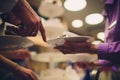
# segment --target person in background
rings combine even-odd
[[[25,36],[23,37],[28,36],[36,36],[39,30],[41,33],[42,37],[45,42],[46,40],[45,31],[44,29],[41,21],[40,18],[32,8],[26,0],[0,0],[0,16],[7,15],[7,17],[3,17],[4,20],[2,21],[6,21],[17,26],[21,26],[23,27],[18,27],[18,28],[14,30],[15,29],[11,29],[12,31],[12,33],[16,34],[14,35]],[[2,70],[2,68],[12,72],[15,73],[14,76],[18,78],[13,80],[38,80],[36,76],[32,70],[21,66],[5,57],[2,55],[0,55],[0,67],[1,65],[0,69]],[[22,51],[23,55],[27,55],[23,53],[27,53],[27,51],[25,50],[19,50],[15,51],[15,52],[20,53],[21,53]],[[16,54],[16,58],[20,57]],[[11,80],[9,79],[4,79],[3,77],[3,80]],[[10,56],[6,56],[10,58]],[[14,79],[12,78],[11,78],[12,80]],[[12,52],[14,53],[14,51]],[[1,78],[2,80],[2,77]]]

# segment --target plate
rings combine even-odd
[[[69,37],[63,38],[67,41],[80,42],[88,42],[93,40],[93,38],[89,36],[77,36],[75,37]]]
[[[89,42],[93,40],[93,38],[89,36],[77,36],[73,37],[69,37],[59,38],[48,40],[47,42],[49,45],[54,47],[57,46],[63,45],[65,42],[66,41],[79,42]]]
[[[85,53],[78,53],[74,54],[67,54],[65,55],[68,60],[74,62],[89,62],[89,63],[94,61],[98,59],[97,55],[93,54]]]
[[[30,40],[24,37],[19,36],[7,35],[3,35],[1,36],[0,37],[0,50],[13,50],[22,48],[26,48],[32,46],[33,44],[34,43]]]
[[[60,53],[52,53],[54,52],[50,53],[49,52],[47,53],[46,51],[45,53],[41,53],[33,56],[30,58],[34,61],[41,62],[50,62],[48,63],[53,62],[66,62],[67,60],[66,56],[64,54]]]

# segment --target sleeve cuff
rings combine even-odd
[[[101,59],[106,59],[106,56],[108,52],[108,43],[100,43],[98,46],[98,58]]]

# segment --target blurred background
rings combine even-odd
[[[60,35],[65,31],[69,31],[80,35],[86,36],[90,36],[94,37],[95,41],[93,42],[96,43],[96,44],[104,40],[104,32],[103,34],[104,28],[104,19],[102,15],[101,15],[103,11],[104,4],[104,0],[28,0],[28,1],[34,9],[40,16],[43,22],[43,24],[46,30],[47,40],[55,38]],[[41,45],[43,46],[45,45],[43,41],[39,40],[40,36],[38,33],[38,38],[29,38],[32,39],[37,45]]]
[[[28,0],[28,1],[33,8],[38,14],[41,18],[43,24],[46,31],[47,40],[49,40],[57,38],[57,37],[62,35],[64,31],[69,31],[76,34],[83,36],[90,36],[94,38],[94,41],[91,43],[97,44],[104,41],[104,19],[102,15],[103,10],[104,6],[104,0]],[[42,40],[40,33],[37,33],[39,34],[35,37],[27,37],[30,39],[35,43],[35,45],[29,48],[31,52],[32,56],[31,60],[31,68],[37,73],[40,78],[40,80],[62,80],[60,79],[67,80],[84,80],[81,78],[85,77],[87,69],[91,68],[89,65],[93,64],[91,63],[97,60],[97,55],[84,54],[70,55],[64,55],[60,52],[54,49],[50,48],[48,48],[46,43]],[[81,68],[77,68],[75,64],[73,68],[72,62],[73,63],[75,62],[85,62],[85,64],[81,65]],[[93,75],[96,74],[93,70]],[[45,53],[47,54],[42,54]],[[86,68],[87,67],[88,67],[90,68]],[[72,78],[71,76],[72,74]]]

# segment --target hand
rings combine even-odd
[[[41,33],[42,37],[45,42],[46,40],[45,31],[39,16],[37,14],[31,7],[27,1],[25,0],[19,0],[17,5],[13,8],[12,12],[12,16],[10,13],[10,15],[8,15],[12,17],[9,17],[10,18],[10,22],[14,24],[18,24],[16,23],[20,24],[21,21],[22,25],[24,25],[24,27],[19,27],[18,31],[17,29],[17,34],[23,36],[36,36],[39,30]],[[18,22],[16,22],[17,19]]]
[[[30,58],[30,56],[31,56],[29,51],[25,49],[18,49],[20,50],[16,50],[12,51],[14,50],[10,51],[0,51],[1,55],[2,55],[10,59],[22,59],[22,60],[26,58]]]
[[[1,55],[0,56],[0,66],[4,66],[3,67],[7,69],[5,70],[13,71],[11,72],[15,73],[15,78],[16,76],[17,80],[38,80],[36,76],[32,70],[30,69],[28,69],[19,65],[14,62],[13,62],[5,57]]]
[[[74,42],[66,41],[64,44],[64,45],[54,47],[54,48],[59,50],[65,54],[72,53],[76,53],[85,52],[86,53],[87,52],[92,53],[96,53],[97,51],[97,46],[87,42]]]
[[[37,76],[35,74],[32,70],[25,68],[21,66],[17,66],[16,70],[15,71],[16,76],[18,79],[19,80],[38,80]]]
[[[73,64],[73,68],[78,71],[79,71],[80,68],[85,69],[83,70],[88,69],[92,69],[95,65],[93,63],[85,62],[76,62],[74,63]]]

